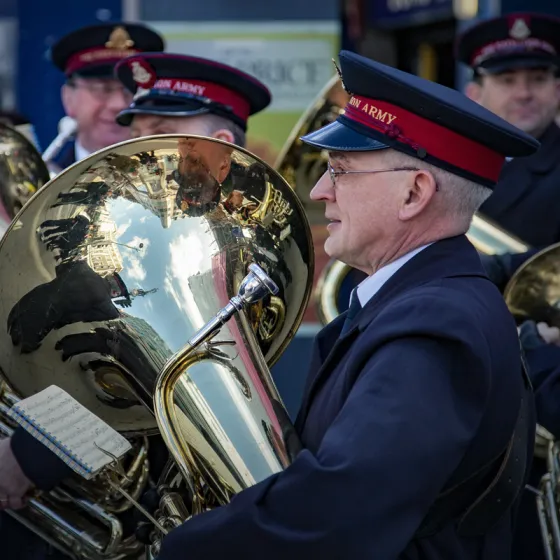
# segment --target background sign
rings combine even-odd
[[[368,20],[377,26],[396,27],[427,23],[448,18],[453,16],[453,0],[372,0],[368,7]]]
[[[282,22],[196,22],[191,25],[165,22],[146,22],[165,36],[168,51],[213,59],[240,69],[256,77],[268,86],[272,93],[273,102],[263,113],[251,118],[249,122],[248,149],[272,164],[297,121],[335,72],[332,60],[338,54],[339,32],[339,22],[309,22],[288,21]]]

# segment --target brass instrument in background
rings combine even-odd
[[[0,123],[0,195],[1,203],[6,211],[7,216],[3,221],[12,220],[34,193],[49,181],[50,177],[47,167],[33,144],[22,134],[12,127]]]
[[[291,425],[268,368],[278,359],[297,330],[311,295],[314,264],[313,246],[305,212],[296,194],[277,172],[247,151],[207,137],[165,135],[128,141],[100,151],[64,170],[34,195],[15,219],[0,243],[0,340],[0,368],[6,381],[0,407],[1,431],[8,436],[13,427],[5,413],[16,400],[30,396],[55,383],[132,442],[133,448],[123,460],[125,475],[114,481],[136,501],[148,487],[158,487],[161,499],[148,556],[156,556],[163,533],[191,516],[228,500],[234,493],[284,468],[291,460]],[[9,513],[74,559],[98,560],[136,558],[145,548],[133,535],[124,532],[123,518],[135,507],[101,477],[88,482],[75,475],[54,490],[34,497],[27,508]],[[160,425],[173,455],[159,480],[149,480],[147,451],[151,435],[158,435]],[[203,330],[209,322],[220,329]]]
[[[345,91],[338,76],[333,76],[297,123],[275,163],[275,167],[289,182],[304,201],[308,215],[313,223],[324,223],[324,205],[308,201],[310,191],[326,170],[328,155],[327,150],[319,150],[301,142],[300,137],[332,122],[342,113],[349,99],[349,95]],[[324,326],[346,309],[347,305],[346,300],[341,306],[339,294],[346,281],[355,282],[365,278],[364,274],[335,259],[331,259],[325,268],[321,271],[314,295],[314,301],[319,319]],[[467,235],[478,251],[487,254],[510,252],[515,253],[527,251],[530,247],[522,241],[482,216],[476,214]]]
[[[532,320],[536,322],[545,322],[551,326],[560,328],[560,243],[550,246],[534,255],[520,266],[508,283],[504,291],[504,298],[509,308],[519,324],[526,320]],[[545,552],[547,560],[560,560],[560,444],[553,435],[541,426],[537,426],[535,456],[547,461],[547,472],[542,478],[537,489],[537,508]]]
[[[298,194],[309,218],[312,223],[324,223],[324,206],[309,200],[310,191],[324,173],[326,169],[327,153],[302,142],[299,138],[336,120],[343,111],[350,97],[343,88],[339,77],[336,75],[331,78],[297,122],[274,163],[274,167],[287,181]]]

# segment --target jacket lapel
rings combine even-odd
[[[560,148],[560,129],[553,123],[540,138],[541,146],[534,155],[513,160],[505,164],[498,183],[492,196],[481,206],[481,213],[490,215],[499,218],[523,197],[528,195],[534,182],[533,175],[545,175],[557,164],[558,152]]]
[[[300,434],[314,397],[321,385],[343,359],[360,333],[366,329],[380,311],[399,293],[405,290],[431,281],[438,278],[458,276],[476,276],[487,278],[477,252],[465,236],[461,235],[434,243],[416,255],[397,271],[367,303],[354,319],[351,327],[343,336],[339,336],[346,316],[345,311],[319,333],[317,342],[320,358],[316,371],[311,371],[305,388],[304,395],[295,426]]]
[[[315,371],[310,371],[299,412],[297,417],[295,427],[299,433],[307,414],[312,397],[315,393],[319,382],[324,378],[327,371],[332,370],[343,357],[350,348],[352,343],[359,334],[359,330],[357,321],[361,313],[355,317],[353,326],[342,337],[340,334],[346,317],[347,311],[345,311],[325,327],[317,336],[317,343],[318,358]]]

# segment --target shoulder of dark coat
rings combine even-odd
[[[379,337],[382,332],[386,338],[419,337],[424,336],[439,337],[443,340],[460,340],[474,347],[483,348],[499,339],[507,343],[517,343],[517,330],[514,320],[497,288],[488,279],[459,277],[439,279],[420,286],[413,287],[400,293],[387,302],[365,327],[364,331],[368,336]]]

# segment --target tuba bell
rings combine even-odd
[[[333,76],[302,116],[294,128],[278,157],[274,166],[288,181],[305,201],[309,200],[309,192],[326,170],[328,155],[327,150],[319,150],[301,142],[300,137],[332,122],[343,112],[349,98],[338,76]],[[313,297],[318,318],[324,326],[346,309],[351,289],[365,278],[365,274],[335,259],[330,259],[326,266],[320,272]],[[525,252],[530,248],[526,243],[512,235],[488,219],[479,215],[475,215],[467,236],[479,252],[487,254],[510,252],[515,253]],[[306,209],[312,222],[324,223],[323,206],[309,201]]]
[[[113,560],[137,557],[146,550],[134,534],[127,533],[125,520],[146,490],[157,490],[160,503],[148,518],[154,525],[148,557],[156,556],[163,535],[186,518],[227,501],[234,493],[289,465],[298,444],[269,370],[295,334],[311,296],[314,262],[313,246],[305,212],[295,192],[277,172],[249,152],[228,143],[206,137],[165,135],[126,141],[90,155],[60,173],[30,199],[0,242],[0,259],[10,266],[0,267],[0,369],[5,381],[0,408],[0,430],[8,436],[14,427],[6,413],[15,402],[56,384],[132,442],[132,449],[122,461],[122,476],[110,486],[102,476],[89,481],[72,476],[52,491],[33,496],[26,508],[8,513],[72,558],[83,560]],[[162,472],[150,472],[148,449],[159,434],[169,446],[170,458]],[[114,491],[115,483],[126,493]]]

